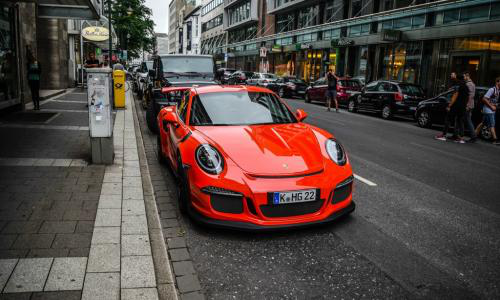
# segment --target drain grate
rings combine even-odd
[[[4,116],[0,118],[0,121],[6,123],[47,123],[57,115],[60,113],[54,112],[19,112],[17,113],[9,114]]]

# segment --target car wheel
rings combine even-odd
[[[383,106],[381,113],[382,118],[387,120],[392,118],[393,114],[392,110],[390,106],[390,105],[387,104]]]
[[[161,165],[165,165],[166,163],[166,159],[164,155],[163,154],[161,144],[161,139],[159,134],[157,137],[157,152],[158,160]]]
[[[480,135],[483,139],[487,140],[491,140],[492,138],[491,132],[490,129],[485,126],[483,126],[481,130]]]
[[[420,111],[417,115],[417,122],[418,126],[424,128],[428,128],[432,125],[430,112],[427,110],[422,110],[424,111]]]
[[[154,105],[154,101],[150,101],[146,113],[146,122],[149,130],[154,133],[158,133],[158,125],[156,121],[157,114],[156,113]]]
[[[190,199],[189,194],[190,194],[189,187],[188,179],[186,174],[183,168],[182,160],[179,154],[178,159],[178,172],[177,170],[178,178],[179,182],[177,190],[178,190],[178,201],[179,209],[182,214],[186,214],[188,210],[188,207]]]
[[[350,99],[348,103],[348,111],[354,113],[358,110],[357,109],[356,106],[355,101],[354,99]]]
[[[279,90],[279,94],[280,98],[284,98],[285,96],[285,92],[284,88],[280,88]]]
[[[308,93],[306,93],[305,96],[305,102],[307,103],[311,103],[311,100]]]

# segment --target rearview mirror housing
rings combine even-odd
[[[300,109],[297,109],[297,110],[295,114],[298,120],[301,122],[305,119],[306,119],[308,115],[307,114],[304,110]]]

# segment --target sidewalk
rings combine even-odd
[[[155,227],[155,221],[159,224],[156,207],[152,208],[148,193],[149,175],[146,167],[141,167],[139,156],[145,152],[138,151],[137,141],[142,139],[136,136],[136,119],[133,109],[131,94],[127,94],[127,109],[117,111],[114,127],[115,160],[113,166],[88,165],[90,149],[89,143],[88,120],[85,105],[86,94],[84,90],[73,90],[44,102],[39,113],[27,112],[11,117],[7,116],[0,120],[0,133],[2,140],[0,153],[0,299],[177,299],[163,241]]]

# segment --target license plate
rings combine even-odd
[[[409,107],[410,112],[411,111],[415,111],[416,109],[416,107]]]
[[[273,192],[273,204],[277,205],[282,204],[296,203],[305,202],[309,202],[317,200],[317,189],[312,189],[310,190],[291,191],[285,192]]]
[[[305,94],[305,91],[298,91],[299,94]]]

